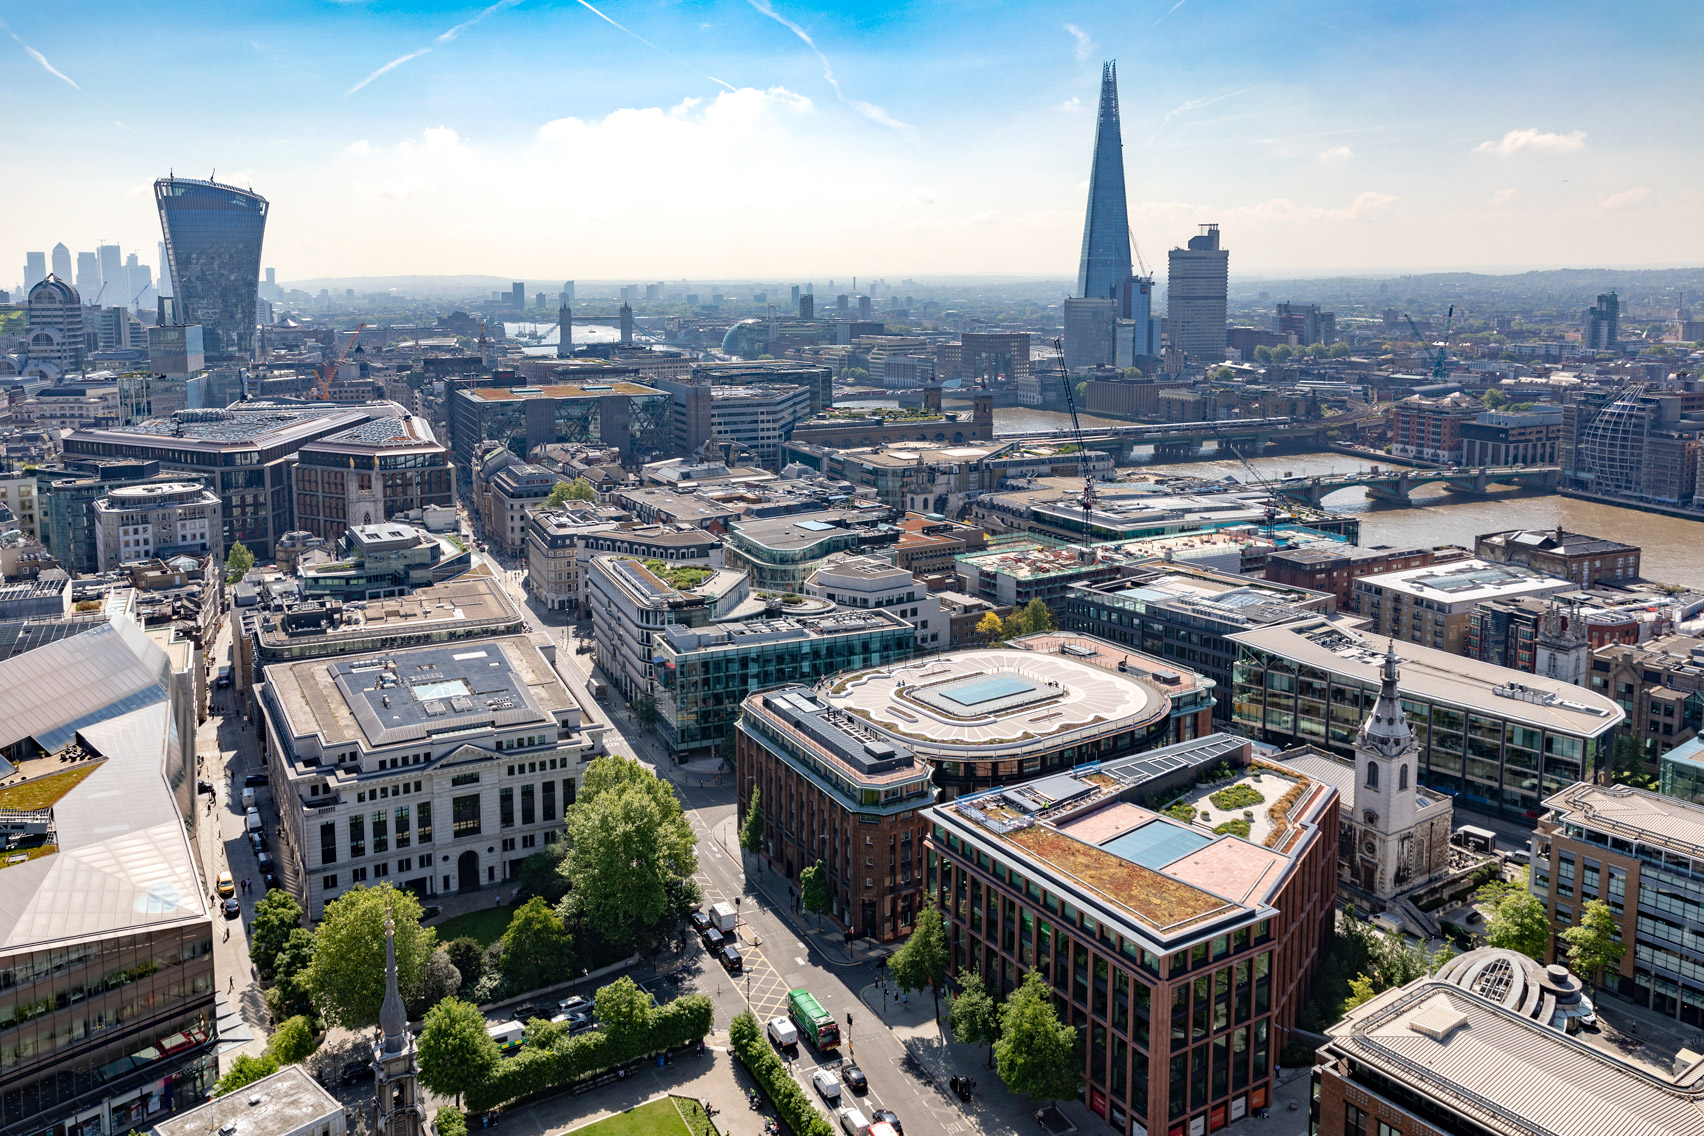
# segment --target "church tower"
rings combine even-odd
[[[408,1028],[407,1013],[399,992],[394,941],[394,921],[386,919],[386,991],[381,1008],[379,1025],[374,1036],[374,1064],[376,1075],[375,1129],[377,1136],[426,1136],[427,1129],[420,1089],[414,1039]]]
[[[570,358],[573,354],[572,331],[572,316],[570,307],[565,298],[559,308],[559,338],[557,353],[557,358]]]
[[[1403,713],[1398,685],[1397,659],[1393,644],[1388,646],[1382,669],[1380,693],[1369,717],[1364,722],[1356,738],[1356,778],[1355,801],[1356,820],[1366,827],[1382,833],[1398,832],[1412,824],[1415,807],[1418,745]]]

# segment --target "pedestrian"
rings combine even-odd
[[[908,1008],[909,998],[909,992],[908,990],[901,993],[902,1008]]]

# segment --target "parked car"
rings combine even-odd
[[[725,938],[720,931],[712,927],[704,933],[703,940],[706,949],[713,955],[718,955],[726,942]]]
[[[222,910],[224,918],[228,920],[240,918],[242,911],[240,902],[234,898],[228,898],[223,901]]]
[[[364,1061],[352,1061],[344,1065],[339,1079],[345,1084],[352,1084],[358,1082],[373,1080],[375,1076],[375,1072],[371,1063]]]
[[[216,882],[216,891],[219,896],[229,898],[235,894],[235,884],[230,871],[221,871],[218,876]]]
[[[257,773],[252,773],[245,776],[243,783],[245,787],[265,787],[268,783],[268,779],[266,775]]]
[[[863,1093],[867,1091],[868,1085],[866,1075],[856,1065],[842,1067],[840,1074],[845,1085],[855,1093]]]
[[[719,959],[730,972],[740,972],[743,968],[743,959],[736,945],[729,942],[719,953]]]
[[[258,867],[262,873],[267,873],[274,870],[275,862],[269,853],[265,851],[259,851],[257,854],[257,863]]]
[[[558,1002],[558,1011],[564,1014],[572,1014],[583,1011],[590,1011],[592,1004],[589,999],[578,995],[574,995]]]
[[[245,819],[245,824],[248,831],[253,832],[259,831],[262,827],[262,820],[257,808],[251,806],[246,810]]]
[[[769,1038],[776,1047],[786,1052],[796,1052],[798,1045],[798,1032],[792,1022],[785,1016],[778,1016],[768,1021],[766,1029]]]
[[[872,1123],[885,1123],[892,1126],[897,1136],[903,1136],[903,1127],[897,1115],[891,1110],[881,1108],[874,1111],[872,1115]]]
[[[271,890],[279,886],[279,878],[275,871],[271,870],[267,870],[262,873],[262,880],[265,890]]]
[[[829,1102],[838,1101],[841,1095],[841,1084],[838,1078],[831,1072],[825,1069],[818,1069],[812,1076],[811,1080],[814,1088],[824,1100]]]
[[[689,914],[689,921],[695,933],[701,935],[710,929],[711,925],[710,919],[701,908],[693,908]]]
[[[256,830],[248,834],[251,850],[258,855],[267,851],[268,843],[264,831]]]
[[[216,793],[214,786],[210,782],[203,780],[197,780],[197,792],[199,793],[212,795]]]

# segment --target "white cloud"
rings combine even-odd
[[[1341,145],[1321,151],[1317,156],[1318,161],[1325,164],[1341,164],[1351,159],[1354,153],[1348,146]]]
[[[367,140],[363,139],[352,143],[344,149],[343,153],[347,156],[360,156],[369,154],[371,151],[371,146]]]
[[[1494,152],[1505,156],[1527,151],[1545,154],[1562,154],[1578,152],[1585,147],[1586,131],[1578,130],[1564,134],[1540,131],[1534,128],[1507,131],[1500,141],[1484,141],[1474,148],[1474,152],[1485,153]]]
[[[1518,195],[1518,190],[1514,188],[1503,188],[1495,191],[1489,200],[1489,204],[1493,207],[1500,207],[1514,200]]]
[[[433,191],[433,186],[423,178],[411,176],[402,179],[371,182],[356,181],[351,184],[359,195],[370,201],[397,202],[428,194]]]
[[[1093,54],[1097,46],[1088,33],[1076,25],[1067,23],[1062,28],[1072,36],[1075,42],[1075,57],[1080,62],[1088,60]]]
[[[1080,97],[1072,96],[1059,104],[1060,109],[1067,111],[1081,109],[1082,105]]]
[[[1644,207],[1655,204],[1655,194],[1648,187],[1640,186],[1613,194],[1605,198],[1598,204],[1598,208],[1605,211],[1614,211]]]

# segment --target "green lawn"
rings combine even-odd
[[[611,1117],[576,1131],[584,1136],[690,1136],[690,1131],[683,1122],[674,1102],[667,1097]]]
[[[434,925],[438,943],[443,944],[460,937],[472,937],[483,946],[487,946],[501,938],[518,906],[511,904],[498,907],[483,909],[454,917]]]

